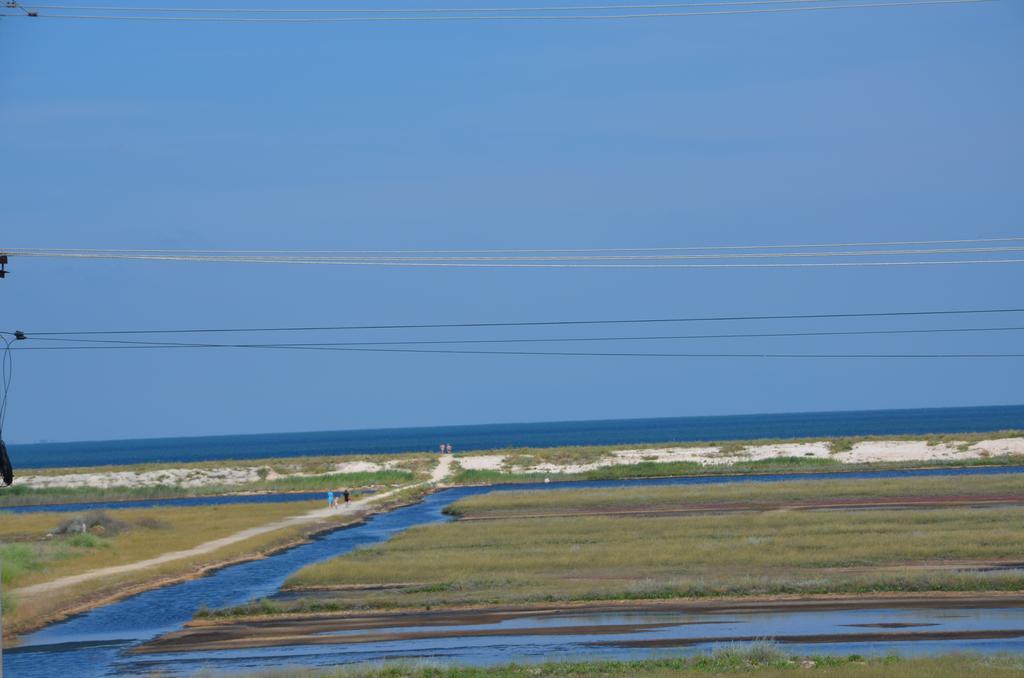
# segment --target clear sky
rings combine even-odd
[[[575,24],[207,25],[0,20],[0,246],[343,249],[523,247],[627,247],[992,237],[1024,234],[1024,4],[1005,0],[976,5]],[[16,442],[521,421],[1020,403],[1024,361],[812,361],[503,357],[238,351],[18,352],[5,437]],[[414,270],[120,262],[71,262],[17,259],[0,285],[0,329],[47,330],[567,319],[571,318],[845,312],[1023,306],[1024,265],[887,269],[757,270]],[[709,341],[649,346],[645,350],[1020,351],[1024,333],[963,336]],[[658,332],[878,328],[881,321],[658,328]],[[886,328],[1022,323],[1024,317],[887,322]],[[359,338],[393,338],[395,333],[363,332]],[[519,329],[517,337],[555,333]]]

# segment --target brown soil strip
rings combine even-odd
[[[336,613],[284,615],[223,620],[195,620],[184,629],[162,637],[140,648],[139,652],[162,651],[188,651],[208,649],[210,643],[227,644],[223,647],[255,647],[304,643],[306,638],[330,633],[367,631],[389,629],[388,633],[402,634],[398,629],[416,627],[486,625],[528,616],[573,617],[581,614],[647,612],[694,614],[728,614],[899,608],[904,609],[937,608],[965,609],[976,608],[1024,608],[1024,593],[993,593],[989,594],[951,594],[864,596],[832,596],[793,598],[765,598],[653,601],[617,601],[597,603],[570,603],[546,606],[470,608],[423,611],[348,614]],[[445,631],[428,635],[432,637],[470,635],[468,629],[454,632]]]
[[[1024,495],[978,495],[881,497],[871,498],[845,498],[825,500],[806,500],[779,502],[724,502],[692,503],[664,506],[641,505],[633,506],[599,507],[583,509],[569,509],[558,511],[526,513],[498,513],[460,516],[459,520],[470,521],[589,516],[666,516],[705,513],[752,512],[776,510],[832,510],[922,508],[963,506],[1024,505]]]
[[[889,623],[883,622],[878,623],[848,624],[845,627],[862,628],[884,628],[889,629],[912,628],[921,627],[938,626],[938,623],[923,623],[893,622]]]
[[[331,592],[362,591],[392,590],[422,586],[422,583],[410,582],[405,583],[365,584],[345,584],[321,586],[291,586],[287,588],[287,593],[299,593],[310,592],[314,593]]]
[[[466,629],[435,632],[425,631],[394,632],[346,635],[335,635],[315,633],[242,637],[232,634],[209,633],[204,637],[167,635],[129,652],[133,654],[191,651],[223,650],[290,645],[322,645],[367,643],[416,640],[432,638],[518,636],[606,635],[654,630],[678,625],[671,623],[648,623],[642,624],[594,625],[515,628],[507,629]]]
[[[807,644],[863,642],[959,640],[990,639],[1010,639],[1024,637],[1024,629],[995,630],[943,631],[933,631],[872,633],[787,635],[773,636],[772,640],[779,643]],[[673,638],[645,640],[617,641],[597,641],[588,644],[594,646],[629,648],[657,648],[684,647],[705,644],[739,642],[751,642],[764,639],[757,636],[729,636],[726,637]]]

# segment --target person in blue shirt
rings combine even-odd
[[[333,507],[334,505],[334,495],[333,491],[328,491],[327,494],[327,503],[328,507]]]

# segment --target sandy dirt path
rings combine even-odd
[[[326,507],[266,524],[246,529],[221,538],[203,543],[189,549],[170,552],[148,559],[127,564],[97,569],[14,590],[14,596],[30,596],[49,592],[100,578],[141,570],[181,559],[210,554],[222,548],[244,541],[253,537],[302,524],[318,522],[337,517],[348,516],[376,502],[404,490],[426,484],[440,482],[449,474],[452,461],[451,456],[443,456],[431,474],[429,481],[403,486],[343,505],[337,509]]]

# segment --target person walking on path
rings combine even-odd
[[[451,455],[453,452],[452,446],[449,442],[446,446],[446,450],[447,454]]]
[[[332,491],[328,491],[327,494],[327,504],[329,508],[333,507],[334,505],[334,492]]]
[[[350,491],[346,488],[343,492],[344,503],[347,504],[350,502]]]
[[[439,447],[440,447],[440,454],[444,455],[446,451],[446,447],[444,443],[441,443]]]

